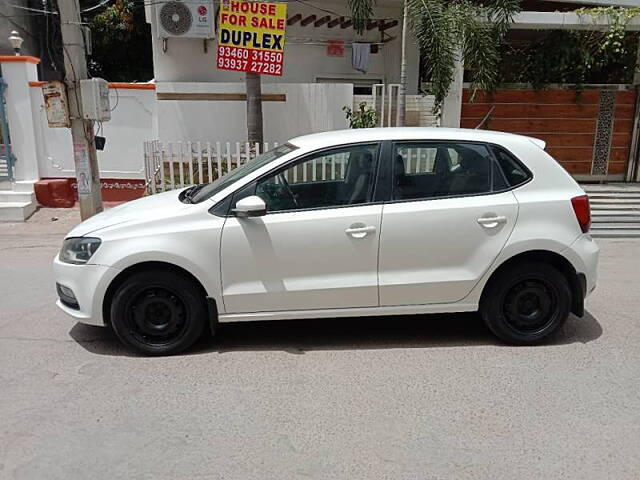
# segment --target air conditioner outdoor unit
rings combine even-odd
[[[163,38],[175,37],[192,38],[212,38],[214,35],[214,10],[213,1],[179,0],[170,0],[165,2],[159,2],[156,6],[157,32],[158,37]]]

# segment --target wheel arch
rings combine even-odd
[[[165,261],[144,261],[130,265],[122,270],[110,283],[105,292],[102,303],[102,314],[105,325],[109,325],[111,318],[111,304],[114,296],[119,287],[129,278],[136,273],[153,269],[161,269],[170,270],[185,276],[191,280],[198,288],[206,302],[209,314],[210,326],[212,330],[217,323],[217,314],[218,312],[216,300],[208,295],[207,291],[202,281],[195,275],[184,267]]]
[[[507,269],[511,266],[526,261],[530,261],[544,263],[552,266],[565,276],[569,284],[572,296],[571,303],[571,312],[580,317],[584,315],[584,294],[586,287],[586,279],[583,274],[577,273],[575,268],[569,260],[559,253],[548,250],[528,250],[514,255],[502,262],[491,274],[484,285],[480,299],[480,305],[485,299],[485,294],[493,279],[500,273]]]

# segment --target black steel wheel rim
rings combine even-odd
[[[519,333],[528,335],[540,333],[553,324],[558,314],[559,295],[555,286],[544,278],[528,278],[517,282],[507,291],[503,304],[503,313],[510,328]]]
[[[152,346],[163,346],[175,343],[183,336],[187,329],[189,314],[187,304],[178,293],[165,286],[147,286],[136,292],[127,306],[127,313],[128,325],[132,336],[140,342]]]

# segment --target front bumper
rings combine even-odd
[[[61,262],[56,254],[53,264],[54,278],[56,283],[71,290],[77,301],[77,309],[64,304],[59,297],[56,304],[59,308],[79,322],[92,325],[105,326],[105,321],[102,314],[102,307],[105,294],[109,285],[121,270],[103,265],[94,265],[90,264],[80,265],[69,264]]]

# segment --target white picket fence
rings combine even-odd
[[[147,189],[150,194],[200,183],[208,183],[217,179],[263,152],[276,147],[278,143],[253,144],[236,142],[181,142],[165,142],[157,140],[144,142],[144,156],[145,176],[147,180]]]
[[[277,143],[254,144],[235,142],[165,142],[154,140],[144,142],[144,160],[147,191],[151,194],[201,183],[211,182],[250,160],[259,154],[277,146]],[[325,180],[340,180],[345,178],[350,153],[342,152],[323,156],[301,164],[287,170],[284,175],[288,183],[295,183]],[[404,161],[406,174],[416,174],[432,172],[435,160],[436,148],[403,148],[401,153]]]

